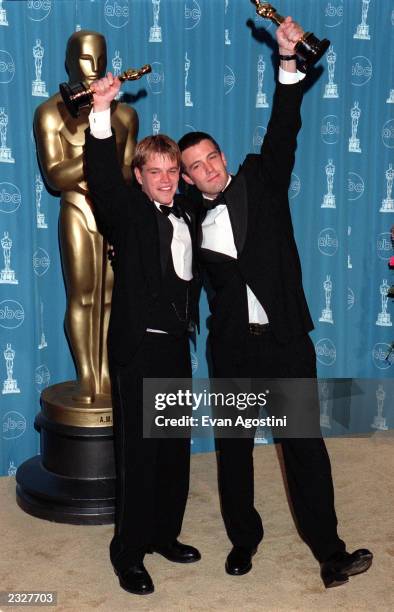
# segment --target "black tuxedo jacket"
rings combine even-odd
[[[303,94],[302,82],[292,85],[277,84],[274,96],[272,112],[260,153],[248,155],[223,195],[227,205],[238,255],[238,266],[244,281],[252,290],[264,308],[277,341],[284,344],[294,337],[314,329],[302,285],[301,267],[294,235],[288,199],[288,193],[295,156],[297,134],[301,126],[300,108]],[[211,329],[215,336],[225,337],[236,334],[243,327],[230,324],[230,312],[235,304],[230,300],[221,298],[220,294],[214,297],[215,306]],[[201,242],[201,226],[198,231],[198,242]]]
[[[123,177],[117,156],[115,136],[105,139],[95,139],[87,128],[85,144],[85,171],[99,229],[108,242],[114,246],[116,261],[114,268],[114,283],[108,335],[108,350],[111,363],[126,364],[131,360],[143,338],[147,325],[148,315],[161,291],[162,276],[166,263],[166,251],[170,252],[170,244],[161,253],[157,211],[155,206],[139,188],[127,185]],[[192,204],[183,196],[175,195],[176,201],[189,216],[184,215],[185,220],[189,225],[193,244],[195,248],[195,216]],[[194,261],[191,304],[193,321],[198,324],[198,309],[197,302],[199,289],[198,274]]]

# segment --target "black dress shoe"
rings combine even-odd
[[[150,576],[142,562],[130,566],[124,570],[114,570],[119,579],[120,586],[125,590],[130,593],[141,595],[152,593],[154,590],[154,586]]]
[[[168,545],[156,546],[152,546],[152,552],[156,552],[160,554],[170,561],[180,563],[190,563],[195,562],[201,559],[201,555],[199,551],[195,548],[191,546],[183,544],[176,540]]]
[[[359,549],[351,553],[345,552],[337,552],[321,564],[321,577],[326,588],[338,586],[347,582],[349,577],[355,575],[362,573],[368,570],[372,563],[373,555],[368,549]]]
[[[225,569],[228,574],[233,575],[243,575],[247,573],[251,570],[252,566],[252,562],[251,561],[252,557],[256,552],[258,548],[250,548],[244,547],[234,546],[227,558],[225,565]]]

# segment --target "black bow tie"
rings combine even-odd
[[[203,198],[203,207],[206,211],[214,209],[217,206],[222,204],[226,205],[227,204],[225,199],[224,192],[220,192],[216,198],[214,199]]]
[[[179,206],[179,205],[174,202],[172,206],[166,205],[161,205],[159,206],[161,211],[165,216],[170,216],[168,215],[173,214],[175,217],[180,218],[182,217],[182,212]]]

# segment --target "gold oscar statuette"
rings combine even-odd
[[[300,61],[300,69],[305,72],[320,59],[330,46],[330,41],[326,39],[320,40],[310,32],[305,32],[295,46],[294,50]],[[283,22],[285,18],[276,12],[276,10],[271,4],[263,2],[259,2],[259,0],[250,0],[256,5],[256,13],[265,19],[269,19],[279,26]]]
[[[59,85],[59,90],[63,100],[71,116],[78,117],[81,109],[88,108],[90,107],[93,101],[93,90],[82,82],[78,82],[70,84],[65,82]],[[118,77],[121,82],[140,79],[144,75],[150,73],[152,69],[150,65],[146,64],[139,69],[129,68],[120,75]]]
[[[66,295],[64,326],[76,370],[76,379],[56,383],[45,388],[40,395],[40,410],[34,421],[35,429],[40,432],[40,453],[26,460],[18,467],[16,497],[18,505],[27,513],[43,519],[74,524],[103,524],[114,522],[116,477],[113,439],[111,389],[108,356],[106,348],[113,282],[113,271],[107,257],[107,245],[97,225],[85,175],[84,162],[85,131],[89,127],[88,108],[81,109],[80,100],[89,105],[89,94],[85,93],[93,83],[105,75],[107,64],[107,45],[103,34],[89,30],[79,30],[72,33],[67,42],[65,60],[70,85],[64,84],[64,90],[73,94],[73,84],[78,84],[78,90],[86,95],[63,101],[59,90],[36,108],[34,116],[34,132],[41,173],[49,189],[60,196],[58,235]],[[111,124],[114,128],[120,168],[126,182],[130,182],[132,175],[131,166],[138,134],[138,115],[130,105],[114,100],[111,106]],[[139,78],[148,70],[144,67],[122,74],[123,80]]]

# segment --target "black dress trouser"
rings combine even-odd
[[[323,438],[283,438],[274,440],[281,443],[288,488],[295,516],[302,536],[320,563],[336,551],[345,550],[345,544],[338,536],[330,461]],[[249,334],[242,342],[228,342],[214,338],[210,339],[214,377],[263,378],[316,378],[316,360],[314,346],[308,334],[295,338],[292,342],[284,345],[278,343],[269,331],[259,336]],[[262,520],[254,506],[253,438],[233,439],[217,439],[219,488],[223,518],[228,536],[234,546],[257,547],[263,536]]]
[[[116,494],[115,533],[110,545],[110,557],[113,565],[118,571],[127,568],[130,564],[142,561],[145,553],[154,545],[165,545],[175,540],[180,533],[189,489],[190,439],[165,439],[143,438],[143,378],[191,378],[191,366],[188,336],[177,337],[173,335],[147,332],[137,352],[130,363],[124,366],[112,366],[111,370],[116,474]]]

